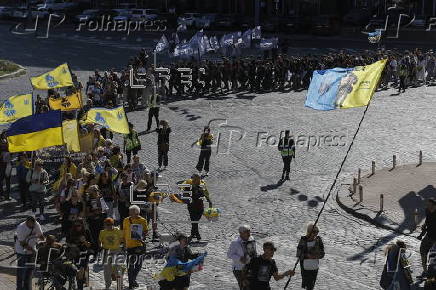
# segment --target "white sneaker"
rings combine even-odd
[[[39,215],[39,220],[42,221],[46,220],[45,219],[44,215],[42,214]]]
[[[209,175],[209,172],[206,171],[204,175],[205,177]]]

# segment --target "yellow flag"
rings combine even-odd
[[[369,102],[375,91],[380,79],[383,70],[387,61],[388,60],[384,59],[376,62],[370,65],[365,66],[361,67],[357,67],[349,73],[351,76],[343,79],[351,79],[353,84],[352,89],[344,98],[338,100],[337,105],[341,108],[351,108],[364,106],[368,105]]]
[[[64,87],[73,86],[73,82],[68,65],[64,63],[53,70],[36,77],[32,77],[31,80],[32,85],[35,89],[39,89],[44,90]]]
[[[129,128],[126,115],[123,106],[112,109],[100,108],[93,108],[88,111],[86,121],[88,123],[94,123],[106,128],[114,132],[125,134],[129,134]]]
[[[13,122],[18,119],[32,115],[33,111],[33,107],[32,96],[31,94],[26,94],[24,95],[19,95],[13,96],[8,99],[1,105],[0,110],[0,124],[4,124]]]
[[[78,92],[68,96],[64,97],[55,99],[53,98],[49,98],[49,105],[52,110],[59,110],[64,111],[77,110],[81,108],[82,106],[82,99],[81,94],[82,93]]]
[[[80,146],[78,130],[78,124],[77,120],[66,120],[62,122],[62,124],[63,138],[69,152],[80,152]]]

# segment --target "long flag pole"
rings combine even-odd
[[[354,143],[354,141],[357,136],[369,107],[371,99],[367,105],[354,135],[345,155],[342,161],[338,171],[332,184],[330,188],[327,196],[322,207],[317,216],[316,220],[312,229],[313,232],[313,230],[317,224],[328,200],[329,199],[334,188],[337,182],[339,176],[346,161]],[[294,266],[293,270],[294,272],[296,268],[300,262],[301,258],[302,257],[299,257]],[[284,288],[286,290],[291,280],[290,276]]]

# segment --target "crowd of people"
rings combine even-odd
[[[125,135],[122,144],[115,144],[111,131],[88,124],[81,124],[80,135],[92,135],[91,149],[79,161],[67,156],[55,174],[51,175],[38,155],[24,153],[14,156],[7,152],[7,142],[3,133],[0,137],[0,191],[3,199],[10,200],[11,170],[15,166],[23,212],[30,206],[33,214],[18,226],[15,241],[15,248],[18,258],[17,289],[31,289],[32,267],[27,266],[37,252],[41,267],[70,274],[80,290],[85,286],[91,255],[100,253],[106,261],[113,261],[115,256],[125,252],[128,257],[126,267],[107,262],[104,266],[104,279],[107,288],[127,270],[129,289],[138,288],[137,277],[142,267],[142,257],[147,251],[146,243],[159,240],[158,223],[158,208],[163,196],[156,184],[161,172],[168,168],[171,128],[166,120],[159,120],[159,104],[162,97],[197,95],[216,95],[232,92],[264,92],[289,89],[296,90],[307,89],[313,71],[336,67],[352,67],[366,65],[385,58],[389,59],[379,86],[386,87],[390,84],[403,92],[407,86],[419,86],[434,81],[436,74],[436,57],[431,51],[423,52],[418,49],[412,52],[379,51],[374,53],[348,54],[343,52],[318,56],[310,55],[299,57],[280,54],[271,59],[225,59],[221,62],[206,61],[202,62],[188,61],[170,65],[168,77],[159,76],[150,63],[146,50],[142,50],[138,56],[131,59],[126,69],[120,73],[113,70],[102,72],[96,71],[83,86],[74,75],[74,90],[83,90],[88,100],[78,116],[82,116],[92,107],[113,107],[124,104],[134,111],[140,104],[149,109],[146,132],[157,134],[158,170],[154,171],[142,162],[138,154],[142,148],[138,133],[129,122],[130,133]],[[191,236],[173,232],[177,245],[171,248],[167,257],[175,257],[183,263],[198,257],[199,253],[192,253],[188,245],[194,239],[201,240],[198,223],[205,211],[204,200],[212,208],[211,198],[204,179],[210,171],[211,146],[214,142],[210,127],[205,127],[196,144],[200,149],[199,160],[195,167],[199,171],[182,183],[189,187],[189,196],[184,192],[173,195],[173,201],[186,203],[191,223]],[[295,274],[293,269],[280,273],[273,258],[276,248],[272,242],[263,243],[263,254],[258,255],[255,242],[250,233],[250,226],[244,225],[239,228],[239,238],[231,243],[227,255],[232,261],[233,272],[240,289],[257,290],[270,289],[269,279],[279,280]],[[324,246],[317,225],[310,224],[297,246],[297,258],[300,262],[303,289],[314,289],[318,274],[319,260],[325,258]],[[385,266],[381,284],[387,290],[396,279],[388,268],[399,259],[405,284],[412,285],[406,259],[401,250],[407,246],[400,241],[387,249],[389,265]],[[425,273],[430,277],[427,257],[435,243],[436,202],[429,201],[421,251]],[[44,234],[40,223],[46,220],[45,210],[47,192],[53,193],[50,201],[57,211],[61,227],[57,236]],[[290,162],[295,156],[295,145],[287,130],[278,145],[284,164],[281,180],[289,180]],[[171,281],[163,279],[160,283],[161,289],[188,289],[190,282],[190,272]],[[136,74],[146,74],[143,88],[135,89],[129,81],[131,69]],[[50,110],[47,101],[38,96],[35,110],[40,113]],[[190,86],[179,68],[190,68]],[[72,266],[55,264],[60,258],[72,261]],[[48,97],[59,98],[59,92],[48,90]],[[50,249],[56,249],[59,254],[49,255]],[[157,128],[151,131],[154,118]],[[132,201],[140,201],[139,206]]]

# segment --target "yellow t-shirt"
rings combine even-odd
[[[134,218],[130,218],[128,217],[124,219],[123,224],[123,228],[124,234],[125,244],[127,248],[131,248],[138,247],[143,245],[142,241],[144,234],[146,234],[148,230],[148,225],[146,220],[142,217]]]
[[[99,241],[101,242],[102,246],[103,249],[112,250],[119,250],[120,248],[121,242],[122,244],[124,240],[124,236],[123,231],[118,228],[114,228],[113,230],[101,230],[99,234]]]

